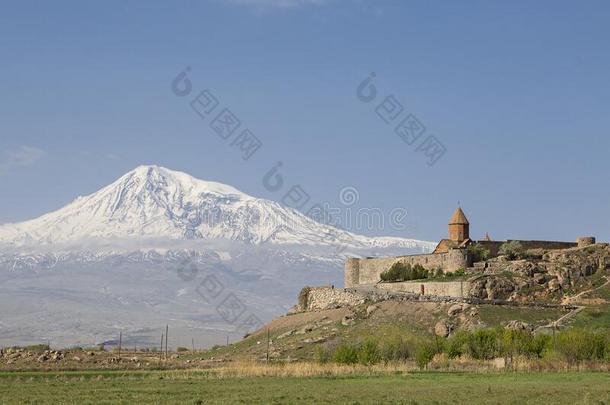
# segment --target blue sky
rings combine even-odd
[[[348,185],[357,188],[360,200],[354,207],[407,208],[407,229],[374,229],[363,233],[393,235],[433,240],[445,236],[447,220],[459,200],[470,220],[472,236],[478,238],[488,231],[493,238],[572,239],[584,233],[610,240],[609,177],[610,11],[609,2],[521,1],[465,1],[218,0],[195,2],[107,1],[98,3],[22,1],[4,2],[0,16],[0,223],[25,220],[63,206],[77,196],[91,193],[141,164],[157,164],[230,185],[255,196],[280,200],[285,190],[273,192],[263,186],[262,177],[280,160],[287,187],[299,183],[314,201],[325,201],[340,207],[338,192]],[[201,120],[188,105],[191,99],[202,89],[208,89],[264,143],[254,156],[244,161],[238,150],[211,130],[209,120]],[[375,106],[391,94],[412,114],[445,146],[447,153],[431,167],[424,154],[404,142],[375,114]],[[379,98],[368,104],[356,98],[356,87],[373,71]],[[190,96],[178,97],[171,92],[171,82],[187,65],[194,91]]]

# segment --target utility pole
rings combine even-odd
[[[168,325],[166,324],[165,341],[165,357],[167,361],[168,355]]]
[[[228,348],[229,344],[229,337],[227,334],[226,339],[226,345]]]
[[[192,338],[192,351],[194,352],[195,351],[194,338]]]
[[[268,328],[267,331],[267,349],[266,358],[267,364],[269,361],[269,351],[270,337],[270,333]]]
[[[118,357],[120,360],[121,354],[122,338],[122,331],[120,331],[119,344],[118,353]]]
[[[161,337],[160,352],[159,357],[159,361],[161,360],[163,352],[163,347],[164,335],[162,332]]]

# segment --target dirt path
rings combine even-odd
[[[568,313],[562,316],[558,319],[546,325],[541,326],[537,328],[537,330],[544,329],[548,329],[561,327],[565,322],[571,319],[575,316],[580,312],[586,308],[585,306],[578,306],[572,310]],[[562,305],[568,305],[573,304],[576,300],[582,296],[600,289],[610,284],[610,279],[608,276],[604,276],[606,282],[599,286],[579,293],[573,296],[569,297],[565,297],[562,301]]]
[[[610,279],[608,276],[604,276],[604,277],[607,281],[603,284],[597,287],[584,291],[581,292],[575,295],[570,297],[566,297],[562,300],[562,304],[567,305],[572,303],[580,297],[584,295],[600,289],[610,284]]]

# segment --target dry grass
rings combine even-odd
[[[413,361],[378,364],[367,366],[358,364],[354,365],[348,365],[333,363],[322,364],[313,362],[275,363],[270,363],[251,361],[242,361],[215,368],[205,370],[211,378],[239,378],[262,377],[296,377],[300,378],[319,377],[379,376],[405,374],[417,371],[421,371]],[[579,371],[610,371],[610,362],[582,362],[576,365],[570,365],[562,359],[530,359],[523,357],[515,357],[511,363],[503,358],[488,360],[477,360],[465,356],[454,359],[448,359],[444,354],[436,356],[425,370],[437,372],[463,372],[486,373],[499,373],[508,371],[535,372],[545,371],[552,372]]]
[[[369,366],[359,365],[345,365],[333,363],[323,364],[308,362],[282,363],[263,363],[251,361],[253,362],[238,362],[225,367],[216,368],[211,372],[219,377],[296,377],[317,377],[340,376],[375,375],[381,375],[407,372],[413,370],[413,366],[405,363],[399,364],[391,364],[385,365],[381,364]]]

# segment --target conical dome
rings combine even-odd
[[[458,224],[468,225],[470,223],[469,222],[461,208],[462,207],[458,207],[454,212],[449,222],[449,225]]]

